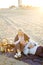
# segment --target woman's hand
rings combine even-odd
[[[34,47],[35,46],[31,44],[27,47],[29,48],[30,48],[30,49]]]

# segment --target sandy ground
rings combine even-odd
[[[3,38],[5,38],[14,39],[15,35],[16,35],[19,28],[22,28],[26,34],[27,34],[33,39],[38,42],[38,43],[43,45],[43,13],[39,10],[29,10],[15,9],[3,9],[5,10],[0,10],[0,39]]]
[[[40,45],[43,45],[43,12],[40,11],[40,9],[39,10],[32,10],[31,8],[30,10],[25,10],[25,9],[2,9],[0,10],[0,41],[1,41],[1,39],[3,39],[3,38],[8,38],[10,41],[11,39],[14,40],[15,36],[16,35],[19,28],[23,29],[26,34],[29,35],[31,38],[34,39],[35,41],[38,42]],[[16,61],[15,59],[8,58],[4,56],[0,56],[0,62],[3,64],[0,64],[0,65],[12,65],[13,62],[15,65],[18,65],[17,62],[19,63],[19,61]],[[25,64],[23,62],[20,62],[20,64],[19,65],[21,64],[22,65],[22,63],[23,63],[23,65]],[[7,62],[8,61],[8,63],[10,62],[11,64],[6,64]],[[3,57],[4,58],[3,61],[1,61]],[[6,61],[4,61],[4,59],[5,59]],[[3,62],[5,62],[3,63]],[[4,64],[4,63],[6,63]],[[7,59],[7,60],[6,59]],[[9,61],[8,61],[9,60]],[[12,62],[12,63],[11,63]],[[26,65],[27,65],[27,64]]]
[[[0,65],[30,65],[21,61],[16,60],[12,58],[9,58],[4,55],[1,56],[0,54]]]

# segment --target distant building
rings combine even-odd
[[[18,7],[21,7],[22,5],[22,0],[18,0]]]

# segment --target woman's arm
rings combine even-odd
[[[15,45],[19,43],[20,41],[20,39],[14,42]]]

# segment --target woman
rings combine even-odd
[[[30,40],[29,39],[29,38],[25,33],[24,34],[20,28],[18,31],[17,37],[16,35],[14,42],[16,50],[17,53],[13,56],[16,58],[22,57],[21,56],[21,52],[23,52],[23,50],[26,44],[26,41]]]

